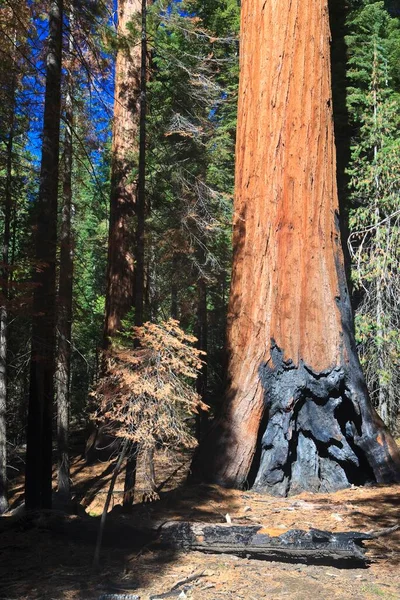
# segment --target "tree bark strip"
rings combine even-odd
[[[8,509],[7,490],[7,380],[8,314],[8,308],[10,277],[10,268],[11,264],[10,257],[11,226],[13,205],[12,186],[13,152],[15,129],[16,94],[17,80],[15,72],[13,72],[10,92],[11,97],[9,133],[6,148],[7,155],[6,164],[6,176],[4,198],[4,225],[2,255],[2,266],[0,274],[1,285],[0,304],[0,516]]]
[[[206,353],[208,349],[208,322],[207,299],[207,285],[204,277],[200,276],[197,285],[197,293],[198,295],[196,327],[197,348]],[[207,403],[207,392],[208,370],[207,357],[203,357],[203,364],[196,380],[196,390],[204,403]],[[206,428],[208,413],[200,409],[196,418],[196,437],[199,442]]]
[[[147,81],[147,0],[141,0],[141,34],[140,57],[140,90],[139,113],[139,155],[136,205],[135,209],[136,215],[135,268],[134,291],[135,326],[140,328],[143,324],[145,279],[145,223],[146,207],[145,188],[146,166],[146,119],[147,101],[146,97]],[[124,485],[123,507],[127,509],[132,506],[134,499],[134,488],[136,479],[137,457],[137,448],[136,443],[134,449],[126,464],[126,473]]]
[[[63,0],[55,0],[50,3],[48,46],[46,62],[46,83],[40,185],[36,209],[36,219],[35,232],[36,244],[35,257],[37,264],[34,279],[36,286],[34,290],[28,418],[25,490],[25,500],[27,509],[51,508],[52,496],[52,427],[56,346],[56,261],[57,239],[57,210],[59,155],[59,142],[61,95],[61,63],[62,39]]]
[[[241,487],[255,479],[256,489],[279,495],[295,493],[303,489],[329,491],[367,481],[390,482],[400,480],[400,455],[392,437],[371,406],[357,355],[353,332],[353,320],[345,277],[339,227],[330,68],[328,0],[279,2],[272,0],[245,0],[242,4],[239,109],[237,141],[234,225],[234,257],[228,325],[229,385],[222,414],[196,458],[192,469],[200,476],[230,486]]]
[[[63,203],[61,219],[60,242],[60,256],[58,306],[58,346],[56,384],[57,410],[58,481],[58,492],[61,497],[68,501],[71,495],[70,484],[69,440],[70,386],[71,358],[72,307],[73,293],[74,243],[72,229],[72,179],[73,157],[73,107],[72,90],[73,80],[70,66],[66,72],[65,125],[63,187]],[[69,15],[69,28],[72,32],[74,20],[72,8]],[[69,52],[73,51],[73,41],[71,32],[69,42]]]
[[[111,339],[121,327],[122,321],[134,303],[134,259],[133,250],[135,245],[134,224],[134,216],[137,200],[139,149],[139,119],[141,107],[141,47],[123,45],[123,39],[128,33],[127,24],[135,18],[141,10],[141,0],[118,0],[118,35],[122,44],[117,53],[115,72],[115,87],[110,210],[110,224],[109,228],[106,307],[104,338],[104,347],[107,348]]]
[[[146,167],[146,122],[147,100],[147,66],[148,62],[147,51],[147,0],[142,0],[141,5],[141,54],[140,77],[140,108],[139,131],[139,160],[138,183],[136,210],[137,219],[136,238],[136,248],[135,295],[135,325],[139,327],[143,325],[144,299],[144,289],[145,283],[144,279],[145,261],[145,227],[146,205],[145,189]]]

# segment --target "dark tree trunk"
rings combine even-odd
[[[72,189],[73,145],[72,137],[73,125],[72,76],[67,69],[66,80],[64,159],[63,186],[63,201],[60,238],[60,257],[59,280],[58,309],[58,353],[56,381],[57,411],[58,480],[58,492],[61,498],[67,501],[71,498],[70,480],[69,441],[70,385],[72,313],[73,283],[73,262],[74,244],[72,230]],[[70,11],[69,24],[70,32],[73,28],[73,13]],[[72,51],[72,37],[70,37],[69,50]]]
[[[335,141],[337,160],[337,174],[338,196],[340,215],[340,227],[346,277],[349,286],[352,285],[351,274],[351,259],[348,245],[349,229],[349,213],[348,188],[349,178],[347,170],[351,156],[350,144],[353,133],[350,122],[347,104],[347,88],[350,84],[347,74],[347,47],[345,39],[347,33],[346,21],[349,9],[349,3],[345,0],[329,0],[329,6],[332,38],[331,47],[332,82]],[[352,291],[350,286],[350,297],[352,296]]]
[[[132,448],[130,450],[129,456],[126,462],[125,471],[124,488],[123,501],[123,505],[125,509],[129,509],[133,505],[136,481],[137,461],[137,453],[138,449],[137,444],[133,444]]]
[[[253,482],[257,490],[280,495],[292,494],[302,490],[333,491],[355,483],[400,481],[400,456],[396,444],[370,404],[354,341],[353,320],[345,277],[339,227],[330,71],[330,40],[328,0],[296,0],[278,3],[273,0],[245,0],[242,4],[241,61],[236,167],[236,189],[234,227],[234,257],[228,326],[229,385],[222,413],[196,457],[192,468],[198,475],[226,485],[240,487]]]
[[[208,324],[207,301],[207,284],[203,277],[200,277],[197,284],[198,292],[197,323],[196,329],[197,345],[198,349],[207,353],[208,343]],[[203,364],[196,381],[196,392],[201,396],[202,401],[206,403],[207,397],[207,378],[208,372],[207,357],[203,356]],[[196,436],[199,441],[204,432],[207,422],[207,411],[200,410],[199,414],[196,417]]]
[[[35,256],[37,264],[34,280],[36,286],[34,291],[32,329],[31,359],[27,438],[25,493],[25,500],[27,509],[51,508],[52,494],[52,427],[56,346],[56,260],[57,238],[57,210],[61,84],[61,61],[63,4],[62,0],[55,0],[50,3],[48,47],[46,63],[46,83],[40,185],[36,209],[36,224],[35,229],[36,245]]]
[[[148,474],[149,485],[152,492],[157,492],[156,476],[155,471],[155,464],[154,460],[155,452],[155,447],[154,445],[147,449],[146,458],[146,467]]]
[[[10,94],[11,92],[10,122],[8,138],[6,148],[7,155],[6,162],[6,174],[4,198],[4,224],[2,258],[2,266],[0,274],[1,287],[0,300],[0,515],[8,509],[7,491],[7,453],[6,449],[7,439],[7,421],[6,417],[7,403],[7,357],[8,335],[7,331],[8,321],[8,309],[10,273],[10,247],[12,212],[13,207],[12,186],[13,151],[15,128],[15,112],[16,76],[13,72]]]
[[[0,515],[4,513],[8,508],[7,491],[7,453],[6,449],[7,437],[6,412],[7,404],[7,314],[6,299],[2,297],[0,309]]]
[[[178,273],[178,265],[179,263],[177,254],[174,253],[172,260],[172,266],[171,289],[171,302],[170,313],[172,319],[178,320],[178,287],[177,283],[179,274]]]

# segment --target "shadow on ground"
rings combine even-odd
[[[148,504],[136,503],[129,514],[124,514],[118,504],[120,494],[118,489],[114,499],[115,505],[107,520],[99,571],[93,571],[92,562],[100,516],[89,516],[100,512],[113,466],[102,463],[87,468],[79,458],[73,464],[74,491],[82,506],[87,507],[89,514],[82,516],[69,516],[56,511],[44,517],[20,518],[10,526],[6,518],[0,518],[0,598],[18,600],[96,600],[105,592],[125,591],[133,594],[137,588],[142,599],[147,599],[154,589],[166,591],[171,588],[171,581],[193,572],[209,569],[207,585],[195,598],[213,600],[225,597],[229,590],[232,598],[273,600],[292,593],[292,583],[298,590],[303,584],[305,594],[291,597],[298,599],[309,597],[309,590],[315,587],[316,597],[335,597],[335,573],[322,567],[275,564],[223,556],[178,553],[160,549],[154,542],[155,533],[149,530],[168,520],[224,522],[228,513],[233,523],[262,524],[279,530],[316,528],[334,531],[368,531],[392,526],[400,522],[400,486],[347,489],[335,494],[304,494],[289,498],[276,498],[247,491],[229,490],[211,485],[184,486],[190,457],[179,456],[176,460],[160,453],[156,466],[160,485],[164,482],[159,500]],[[354,593],[339,597],[354,600],[370,598],[365,586],[390,586],[387,598],[396,598],[397,570],[400,560],[400,537],[398,533],[368,543],[368,555],[373,562],[371,568],[360,573],[339,571],[344,586],[354,585]],[[145,489],[142,476],[139,472],[137,500]],[[22,489],[19,479],[15,484],[15,498],[20,497]]]
[[[133,592],[136,588],[146,589],[164,574],[176,559],[176,553],[171,550],[162,550],[153,542],[157,536],[155,528],[153,534],[149,529],[161,520],[176,519],[193,519],[220,522],[224,520],[218,508],[222,494],[224,506],[235,508],[235,501],[226,490],[219,490],[211,486],[199,486],[195,489],[182,486],[175,490],[164,493],[159,501],[148,505],[135,505],[130,514],[123,514],[119,505],[107,517],[99,570],[91,568],[100,517],[68,515],[59,511],[50,511],[7,521],[7,517],[0,518],[0,598],[18,599],[77,598],[84,600],[98,598],[104,592],[112,592],[117,588]],[[109,475],[109,468],[102,472],[106,479]],[[99,478],[95,479],[94,487],[99,488]],[[136,567],[140,558],[140,569]]]

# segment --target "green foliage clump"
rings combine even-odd
[[[362,360],[373,400],[387,424],[394,427],[399,407],[399,384],[400,340],[398,334],[400,323],[399,297],[400,293],[400,143],[399,138],[400,116],[399,74],[400,20],[390,15],[383,2],[366,1],[354,10],[349,21],[350,33],[347,40],[349,50],[348,75],[351,84],[348,90],[348,108],[355,132],[352,142],[351,161],[348,171],[351,189],[350,233],[349,246],[353,260],[353,281],[359,301],[356,316],[356,331]]]

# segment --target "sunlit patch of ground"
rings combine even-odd
[[[214,486],[183,487],[191,458],[162,451],[156,454],[157,484],[164,483],[160,500],[149,504],[136,504],[131,515],[125,515],[114,509],[108,519],[100,570],[94,573],[91,565],[98,523],[112,471],[109,463],[99,463],[88,468],[80,457],[74,460],[72,470],[76,498],[90,517],[71,516],[60,525],[57,517],[34,525],[21,521],[18,526],[0,532],[0,598],[28,600],[43,599],[97,599],[104,590],[112,591],[117,585],[148,600],[151,595],[168,591],[179,581],[195,573],[202,576],[189,584],[185,597],[195,600],[276,600],[286,598],[297,600],[338,599],[347,600],[400,599],[400,533],[368,542],[368,556],[373,562],[368,569],[339,569],[331,567],[276,563],[243,559],[225,555],[207,555],[196,552],[185,554],[161,550],[136,534],[136,527],[150,520],[160,522],[170,519],[224,522],[228,512],[233,523],[259,523],[278,532],[293,528],[306,529],[313,527],[335,531],[361,530],[366,531],[387,527],[400,523],[400,486],[383,486],[349,489],[333,494],[302,494],[293,498],[279,499],[244,491],[227,490]],[[148,488],[140,465],[135,499],[138,503]],[[117,482],[113,499],[113,507],[121,503],[123,480],[121,476]],[[13,487],[14,501],[22,492],[22,480],[17,478]]]

